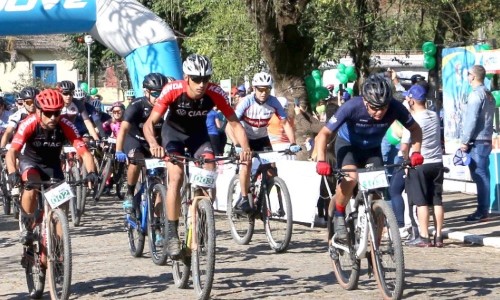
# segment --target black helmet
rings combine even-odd
[[[165,77],[167,78],[167,82],[169,83],[175,81],[177,80],[173,77],[169,76]]]
[[[59,84],[59,90],[61,93],[66,92],[71,92],[75,90],[75,85],[72,81],[64,80],[66,81],[61,81]]]
[[[365,101],[369,103],[373,106],[378,108],[386,106],[392,99],[392,91],[391,87],[385,77],[378,75],[370,75],[363,84],[362,91],[362,95]]]
[[[26,99],[35,99],[37,95],[38,95],[40,91],[37,88],[33,87],[25,87],[24,90],[23,88],[19,94],[19,99],[25,100]]]
[[[150,73],[144,77],[143,86],[143,88],[150,90],[160,91],[168,82],[168,81],[167,77],[160,73]]]

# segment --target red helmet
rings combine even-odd
[[[55,90],[51,89],[45,89],[38,94],[35,102],[37,108],[43,111],[57,111],[62,109],[64,105],[63,99],[61,93]]]

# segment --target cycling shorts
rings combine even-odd
[[[205,129],[198,132],[192,133],[189,136],[176,130],[169,126],[164,123],[164,129],[166,126],[170,127],[168,130],[162,130],[162,145],[167,153],[173,154],[184,155],[185,153],[185,148],[187,148],[188,153],[194,157],[199,158],[203,156],[207,158],[214,158],[214,152],[208,134]]]
[[[145,158],[150,158],[151,154],[149,150],[149,146],[146,141],[141,141],[127,134],[124,141],[123,150],[125,154],[127,154],[130,164],[142,164],[142,160]]]
[[[52,166],[48,166],[41,164],[37,164],[29,160],[25,159],[20,159],[19,166],[22,178],[23,181],[27,181],[31,175],[39,174],[41,181],[48,181],[52,179],[52,178],[57,179],[64,180],[64,174],[62,169],[61,164],[56,165]]]
[[[367,149],[354,146],[344,139],[338,136],[335,142],[335,156],[337,160],[337,168],[341,168],[347,165],[354,165],[360,168],[364,168],[368,164],[374,164],[375,167],[383,166],[383,160],[381,152],[381,147]]]
[[[251,150],[254,151],[261,151],[272,150],[272,145],[270,141],[269,136],[266,136],[261,138],[250,140],[249,141],[249,145]]]

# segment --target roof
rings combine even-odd
[[[69,42],[65,41],[65,35],[58,34],[56,35],[34,35],[12,36],[0,36],[0,45],[4,42],[14,42],[14,49],[19,50],[59,50],[69,47]]]

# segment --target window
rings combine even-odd
[[[56,64],[33,64],[33,76],[35,83],[41,83],[42,85],[49,86],[53,86],[57,83],[56,68]]]

